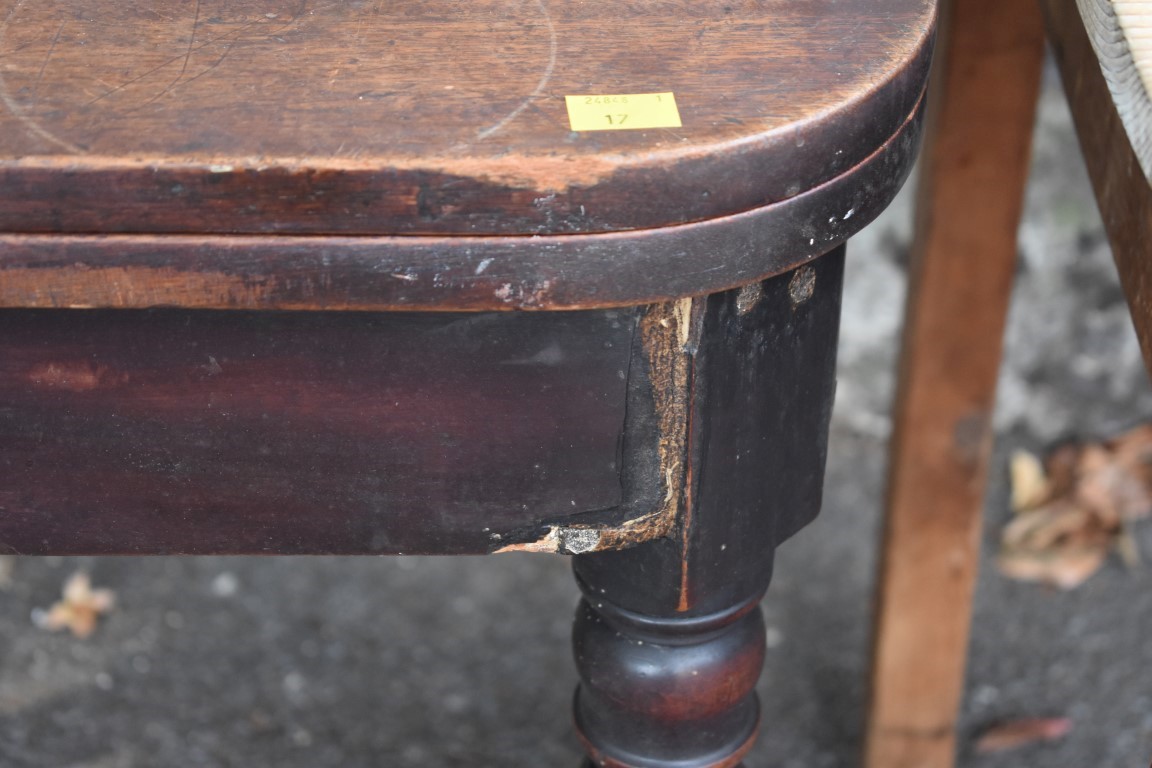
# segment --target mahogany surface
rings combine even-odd
[[[320,4],[306,0],[159,0],[145,4],[105,0],[0,1],[0,232],[58,232],[468,234],[580,233],[663,226],[733,214],[793,197],[855,167],[898,129],[920,98],[934,20],[934,0],[472,0],[401,0]],[[679,104],[683,127],[574,133],[569,128],[564,95],[669,92]]]
[[[769,583],[776,546],[814,516],[819,506],[832,390],[844,242],[885,208],[908,174],[918,145],[936,0],[394,0],[390,2],[0,0],[0,544],[22,552],[477,552],[516,550],[572,553],[584,597],[574,635],[581,679],[576,722],[595,764],[620,768],[735,768],[755,738],[759,710],[753,691],[765,650],[758,601]],[[571,131],[564,96],[674,92],[682,126],[641,130]]]
[[[793,268],[839,245],[878,215],[896,194],[911,169],[918,144],[922,109],[918,106],[897,133],[849,173],[781,203],[709,221],[656,229],[594,234],[521,237],[422,236],[96,235],[0,234],[0,307],[96,307],[139,308],[169,306],[221,309],[368,310],[549,310],[632,305],[724,290]]]
[[[635,472],[656,474],[635,456],[621,455],[629,377],[644,387],[643,362],[632,362],[637,312],[453,314],[143,312],[0,310],[0,547],[18,554],[112,553],[340,553],[349,554],[484,553],[542,536],[545,523],[625,507],[624,459]]]

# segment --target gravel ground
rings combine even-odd
[[[11,571],[0,604],[0,766],[15,768],[182,768],[186,766],[551,768],[577,765],[579,752],[567,715],[575,679],[567,640],[576,593],[565,558],[514,554],[495,558],[19,558],[2,561]],[[847,284],[840,380],[824,511],[820,519],[783,548],[765,608],[769,627],[767,668],[761,682],[765,729],[748,767],[815,768],[855,765],[860,740],[870,604],[894,365],[907,255],[908,194],[854,243]],[[1144,630],[1152,613],[1149,570],[1130,572],[1114,561],[1077,591],[1063,593],[1008,581],[986,566],[980,580],[961,729],[961,767],[1031,766],[1118,768],[1146,765],[1152,753],[1152,634]],[[1042,107],[996,424],[1000,435],[988,503],[985,551],[991,554],[1008,506],[1004,456],[1012,446],[1039,450],[1060,437],[1107,435],[1152,414],[1152,397],[1059,89],[1049,71]],[[36,629],[30,614],[54,601],[64,580],[77,569],[90,570],[97,585],[116,589],[119,605],[92,638],[82,641]],[[998,719],[1052,715],[1072,717],[1075,729],[1065,740],[995,756],[972,754],[973,735]],[[1152,532],[1147,525],[1137,533],[1145,555],[1152,555]]]

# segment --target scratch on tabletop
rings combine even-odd
[[[549,31],[550,38],[549,47],[549,59],[542,76],[534,89],[520,104],[497,123],[477,133],[477,139],[483,140],[497,133],[514,120],[533,104],[535,100],[541,96],[551,79],[556,64],[558,51],[558,40],[557,33],[545,0],[537,0],[537,4],[542,14]]]
[[[32,116],[25,113],[12,97],[2,71],[0,71],[0,101],[9,112],[20,121],[30,134],[75,154],[84,154],[84,150],[74,144],[58,137],[46,129]],[[0,25],[0,51],[3,51],[3,41],[12,19],[24,3],[24,0],[18,0]],[[48,55],[51,56],[59,36],[59,30],[54,41]],[[41,68],[41,75],[47,64],[47,58]]]

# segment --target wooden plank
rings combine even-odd
[[[972,595],[979,556],[979,533],[995,391],[1003,331],[1015,264],[1017,227],[1021,211],[1043,49],[1042,23],[1032,0],[957,0],[944,16],[922,172],[905,333],[894,425],[877,603],[865,756],[867,768],[944,768],[954,763],[956,719],[963,686]]]
[[[508,237],[434,236],[410,237],[0,234],[0,307],[96,307],[139,308],[171,306],[221,309],[363,310],[461,310],[572,309],[652,303],[728,289],[791,269],[842,243],[880,213],[898,191],[911,168],[919,140],[922,110],[919,103],[897,132],[856,167],[816,189],[763,208],[718,219],[658,229],[573,236]]]
[[[543,540],[559,520],[573,526],[589,515],[603,527],[658,508],[668,492],[656,461],[651,389],[637,331],[638,309],[564,313],[426,314],[7,310],[0,313],[0,550],[25,554],[112,553],[483,553],[517,543]]]
[[[936,0],[698,0],[694,2],[509,0],[392,0],[386,3],[309,3],[299,0],[157,0],[143,4],[109,0],[0,1],[0,232],[148,232],[410,234],[520,234],[577,233],[666,226],[741,212],[794,196],[852,169],[897,130],[919,98],[932,35]],[[682,127],[573,133],[564,95],[630,94],[672,91],[680,107]]]
[[[1044,1],[1043,5],[1053,50],[1059,65],[1082,149],[1146,364],[1152,375],[1152,190],[1115,103],[1081,17],[1075,8],[1065,3]]]

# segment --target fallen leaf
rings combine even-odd
[[[40,628],[55,631],[69,629],[77,638],[86,638],[92,634],[96,627],[99,616],[111,610],[115,602],[115,594],[109,589],[92,589],[89,575],[83,572],[76,572],[66,582],[63,589],[63,599],[57,602],[46,611],[38,611],[34,613],[34,621]]]
[[[1003,574],[1019,580],[1040,582],[1068,590],[1082,583],[1102,566],[1113,546],[1114,534],[1087,510],[1068,499],[1057,499],[1044,506],[1018,514],[1004,528],[1001,538],[1002,547],[996,564]]]
[[[1126,528],[1133,521],[1152,515],[1152,425],[1142,425],[1106,442],[1061,445],[1053,451],[1043,464],[1033,455],[1020,450],[1011,458],[1012,508],[1015,514],[1002,530],[998,568],[1010,578],[1046,583],[1066,590],[1081,584],[1103,565],[1110,553],[1115,549],[1130,568],[1140,563],[1139,550]]]
[[[1046,472],[1050,485],[1052,498],[1060,497],[1069,495],[1073,492],[1076,481],[1076,474],[1082,448],[1079,443],[1071,442],[1065,442],[1054,448],[1044,462]]]
[[[1050,486],[1041,461],[1032,453],[1017,449],[1011,454],[1010,467],[1012,500],[1011,505],[1012,510],[1018,513],[1035,507],[1047,500],[1050,494]]]
[[[1023,581],[1038,582],[1066,590],[1072,589],[1083,583],[1102,566],[1108,555],[1108,548],[1078,547],[1043,553],[1001,553],[997,560],[997,568],[1006,576]]]
[[[1006,721],[992,726],[981,735],[975,745],[975,752],[982,754],[1007,750],[1038,742],[1052,741],[1064,737],[1072,728],[1072,722],[1069,718],[1059,717],[1057,718],[1028,718]]]

